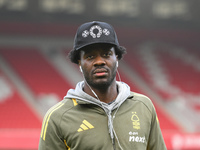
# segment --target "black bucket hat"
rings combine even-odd
[[[73,50],[78,50],[84,47],[92,44],[101,43],[113,44],[114,45],[119,46],[119,45],[118,41],[117,36],[113,28],[110,24],[104,22],[94,21],[92,22],[90,22],[82,24],[78,29],[74,40],[74,45]]]

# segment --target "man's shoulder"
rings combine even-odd
[[[59,102],[53,106],[47,111],[45,116],[49,116],[49,117],[57,119],[59,118],[65,113],[71,109],[75,106],[73,102],[73,99],[65,99]]]
[[[132,100],[136,102],[140,103],[144,105],[146,105],[146,107],[149,107],[147,108],[152,109],[154,106],[150,98],[147,96],[146,95],[134,92],[131,92]]]
[[[147,101],[151,101],[149,97],[143,94],[134,92],[131,92],[131,96],[132,95],[134,100],[138,100]]]

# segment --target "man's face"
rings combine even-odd
[[[113,47],[110,45],[92,45],[83,50],[81,50],[80,54],[80,58],[79,65],[81,65],[86,82],[92,87],[95,88],[100,89],[98,88],[103,88],[107,87],[111,85],[114,80],[115,82],[116,73],[117,69],[116,64],[117,60],[117,56],[115,53],[114,47]]]

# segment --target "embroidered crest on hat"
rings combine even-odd
[[[82,32],[82,36],[85,38],[89,36],[89,35],[93,37],[91,38],[100,38],[102,34],[106,35],[107,37],[110,33],[110,31],[109,30],[105,28],[102,30],[102,28],[100,26],[96,25],[95,25],[91,27],[89,31],[87,30],[86,30]],[[97,31],[97,33],[94,32],[95,28]]]

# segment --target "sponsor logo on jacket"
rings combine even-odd
[[[139,142],[144,143],[145,141],[145,136],[142,136],[142,137],[138,135],[138,132],[129,132],[129,142]]]

